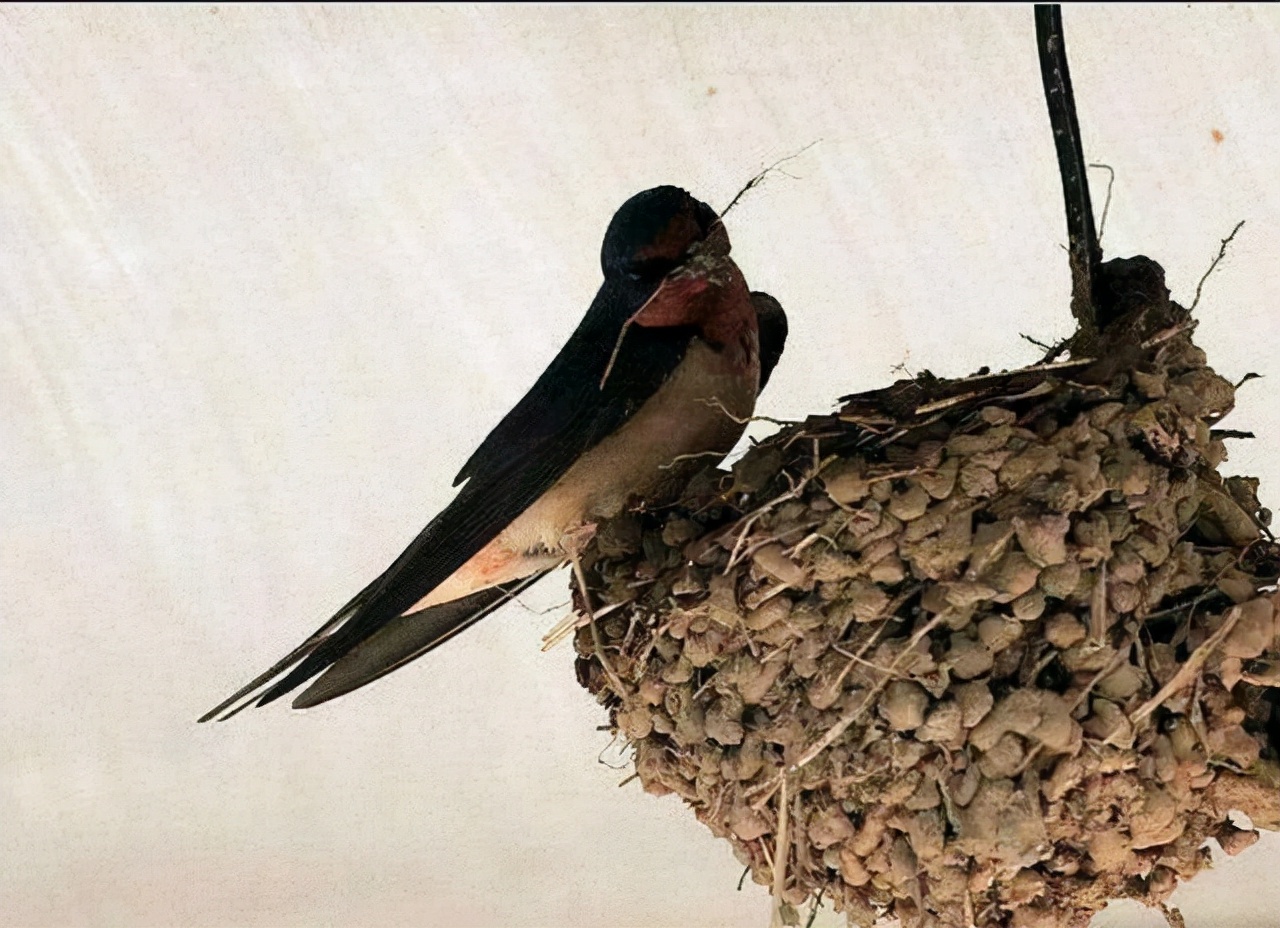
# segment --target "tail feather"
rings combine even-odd
[[[258,690],[282,672],[311,655],[347,620],[361,609],[371,596],[381,578],[367,586],[310,636],[282,659],[198,719],[202,723],[215,719],[224,721],[253,705]]]
[[[292,702],[294,709],[310,708],[350,692],[372,682],[427,653],[476,623],[522,592],[547,573],[549,569],[520,580],[486,589],[462,598],[397,617],[339,658]]]
[[[199,720],[228,719],[252,705],[265,705],[322,672],[364,640],[408,610],[474,556],[537,497],[556,474],[539,471],[530,479],[511,477],[508,484],[474,485],[469,481],[449,506],[426,526],[390,567],[293,651]]]

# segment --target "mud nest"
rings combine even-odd
[[[1208,837],[1234,854],[1280,823],[1280,648],[1275,587],[1280,561],[1250,479],[1220,477],[1226,434],[1216,427],[1234,403],[1234,385],[1208,368],[1188,311],[1169,300],[1159,265],[1138,257],[1102,267],[1111,294],[1103,333],[1070,343],[1071,360],[949,382],[925,375],[843,400],[840,411],[789,426],[756,446],[727,473],[711,471],[696,479],[674,507],[632,513],[602,525],[582,558],[593,618],[576,630],[579,680],[607,707],[613,728],[634,747],[635,772],[648,793],[678,795],[776,897],[790,923],[804,903],[825,898],[859,927],[895,916],[908,926],[1082,926],[1111,899],[1126,897],[1161,906],[1174,887],[1209,863]]]

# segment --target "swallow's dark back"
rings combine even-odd
[[[624,274],[607,278],[578,328],[530,391],[494,429],[460,471],[456,482],[467,481],[451,504],[427,526],[391,566],[350,604],[352,616],[257,701],[261,705],[275,700],[315,676],[359,642],[408,609],[471,558],[558,480],[575,460],[621,426],[653,395],[678,365],[696,332],[692,327],[628,328],[611,369],[608,365],[625,322],[651,297],[661,280],[632,279]]]

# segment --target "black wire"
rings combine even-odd
[[[1101,255],[1089,192],[1086,167],[1066,54],[1060,6],[1055,4],[1035,5],[1034,14],[1041,72],[1057,154],[1065,201],[1072,280],[1072,311],[1081,330],[1092,335],[1098,331],[1095,292]]]

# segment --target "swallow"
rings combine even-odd
[[[713,209],[678,187],[664,186],[638,193],[621,206],[609,224],[600,250],[604,281],[580,324],[543,374],[467,460],[453,483],[462,488],[392,564],[292,652],[200,719],[228,718],[251,705],[263,706],[310,682],[291,705],[306,709],[357,689],[425,654],[477,622],[574,555],[572,539],[638,500],[651,505],[670,499],[711,456],[722,457],[735,445],[785,347],[787,316],[773,297],[751,291],[732,257],[725,225]]]

